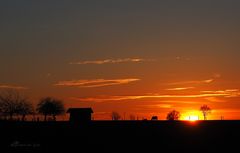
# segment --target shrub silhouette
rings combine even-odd
[[[170,120],[178,120],[180,117],[180,113],[178,111],[174,110],[172,111],[167,114],[167,118],[165,119]]]
[[[129,118],[131,119],[129,120],[136,120],[136,119],[135,115],[131,114],[130,114]]]
[[[120,120],[121,117],[119,113],[117,112],[112,112],[111,116],[112,118],[112,120]]]
[[[37,111],[39,114],[43,114],[44,116],[44,121],[46,121],[48,115],[52,115],[54,121],[56,121],[56,116],[59,115],[64,114],[65,110],[63,102],[60,100],[55,99],[50,97],[45,97],[47,98],[42,98],[39,102],[37,106]]]

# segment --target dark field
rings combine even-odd
[[[186,122],[180,121],[176,122],[164,121],[94,121],[86,125],[76,124],[71,124],[67,122],[0,122],[1,142],[0,146],[1,148],[0,152],[3,153],[11,151],[38,152],[77,152],[81,153],[94,152],[124,152],[174,152],[203,152],[215,152],[219,151],[232,152],[239,152],[240,142],[240,121],[208,121]]]

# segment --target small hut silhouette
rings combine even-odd
[[[68,113],[70,113],[70,117],[69,121],[71,122],[78,123],[87,122],[91,121],[93,111],[92,108],[69,108],[67,112]]]
[[[158,116],[152,116],[151,120],[158,120]]]

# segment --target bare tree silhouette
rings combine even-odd
[[[16,109],[16,113],[17,115],[21,115],[22,117],[22,119],[20,120],[25,121],[25,119],[26,115],[33,114],[34,110],[33,106],[29,101],[25,100],[23,101],[22,101],[18,103],[17,104]]]
[[[46,122],[48,114],[49,115],[52,115],[54,121],[56,121],[56,116],[59,115],[64,114],[65,110],[63,102],[60,100],[55,99],[51,97],[45,97],[47,98],[42,98],[38,104],[37,107],[38,114],[39,113],[44,115],[44,119]]]
[[[30,102],[28,102],[27,98],[21,95],[20,94],[20,93],[14,90],[3,90],[5,91],[1,91],[0,96],[0,108],[1,114],[7,117],[9,117],[9,120],[13,120],[13,116],[16,115],[23,115],[22,119],[26,118],[24,117],[29,114],[31,109],[31,105]]]
[[[211,108],[207,105],[202,105],[200,108],[200,110],[202,113],[204,117],[204,120],[207,120],[207,117],[210,112],[211,114]]]
[[[172,111],[167,114],[167,115],[166,119],[169,120],[178,120],[180,117],[180,113],[178,111],[174,110]]]
[[[119,120],[121,117],[119,113],[114,111],[113,111],[111,115],[113,121],[114,120]]]
[[[129,118],[131,119],[129,120],[136,120],[136,119],[135,115],[131,114],[130,114]]]

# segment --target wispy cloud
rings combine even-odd
[[[227,97],[240,96],[239,92],[238,95],[236,94],[233,95],[232,93],[202,93],[202,94],[184,95],[142,95],[124,96],[103,96],[93,97],[81,98],[77,98],[75,97],[71,99],[75,100],[89,102],[96,102],[113,101],[132,100],[142,99],[157,98],[201,98],[218,97]]]
[[[239,89],[228,89],[224,90],[215,90],[205,91],[201,91],[202,93],[211,94],[226,94],[226,97],[236,97],[240,96],[240,94]]]
[[[180,104],[178,103],[185,104],[192,104],[201,103],[203,102],[195,101],[191,101],[187,100],[189,101],[183,100],[161,100],[161,102],[165,103],[169,103],[174,104],[172,103]]]
[[[8,85],[0,85],[0,89],[12,89],[21,90],[25,90],[29,88],[22,86]]]
[[[127,84],[133,82],[139,81],[141,79],[133,78],[129,78],[125,79],[101,79],[85,80],[77,80],[65,81],[61,81],[53,85],[58,86],[67,86],[84,87],[88,88],[97,87],[110,86],[114,85]]]
[[[172,91],[180,91],[184,90],[193,89],[195,87],[180,87],[176,88],[170,88],[165,90]]]
[[[154,61],[153,59],[149,59],[135,58],[125,58],[123,59],[111,59],[95,60],[84,61],[72,62],[68,63],[71,64],[78,65],[93,64],[99,64],[97,65],[106,64],[110,64],[121,63],[132,62],[137,63],[150,61]]]
[[[192,84],[203,84],[204,83],[205,84],[210,83],[214,81],[214,79],[207,79],[205,80],[201,80],[187,81],[182,81],[178,82],[168,83],[168,85],[177,85]]]
[[[184,57],[178,56],[174,58],[177,60],[179,60],[188,61],[192,59],[188,57]]]
[[[171,108],[173,106],[169,104],[157,104],[155,105],[147,105],[154,108],[158,107],[161,108]]]
[[[221,74],[215,73],[211,78],[203,80],[197,80],[183,81],[176,82],[168,83],[168,85],[186,85],[187,83],[187,85],[202,84],[206,84],[214,82],[216,79],[221,77]]]

